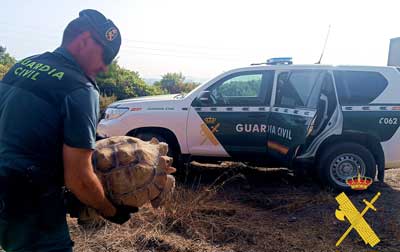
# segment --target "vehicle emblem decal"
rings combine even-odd
[[[215,124],[216,122],[216,118],[212,117],[206,117],[204,120],[206,124]]]
[[[211,130],[209,129],[207,125],[203,123],[201,126],[200,134],[204,137],[200,145],[203,145],[208,139],[214,146],[218,145],[218,141],[215,136],[214,133],[218,132],[218,128],[220,127],[220,123],[218,123],[213,126],[211,126]]]
[[[346,180],[346,184],[350,186],[352,190],[365,190],[373,183],[373,179],[368,177],[361,176],[359,172],[358,171],[358,176],[353,177],[349,178]]]
[[[339,239],[336,244],[337,248],[341,243],[348,235],[354,228],[365,243],[373,247],[380,242],[379,238],[370,226],[363,217],[368,210],[371,209],[374,211],[377,211],[373,204],[374,204],[382,193],[379,192],[375,195],[370,202],[365,199],[363,201],[366,206],[361,213],[357,209],[350,200],[344,192],[335,197],[339,205],[339,209],[335,210],[335,215],[338,220],[343,221],[346,219],[351,223],[350,227],[346,231]]]

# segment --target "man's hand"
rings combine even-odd
[[[125,206],[121,205],[122,206],[116,206],[116,210],[117,208],[115,215],[110,217],[102,216],[106,219],[111,222],[121,225],[129,220],[131,216],[129,215],[132,213],[134,213],[138,211],[138,208],[129,206]]]
[[[105,217],[115,216],[117,212],[116,208],[112,204],[106,197],[102,185],[93,170],[91,160],[92,150],[75,148],[69,146],[64,144],[63,149],[64,173],[64,178],[66,187],[71,190],[74,195],[84,204],[96,209]]]

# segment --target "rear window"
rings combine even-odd
[[[357,71],[334,71],[334,75],[337,89],[338,97],[341,105],[363,105],[368,104],[381,94],[383,90],[387,87],[388,83],[386,79],[381,74],[377,72]]]

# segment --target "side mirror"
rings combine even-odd
[[[209,91],[202,91],[199,95],[197,99],[200,104],[210,104],[212,100],[211,99],[211,92]]]

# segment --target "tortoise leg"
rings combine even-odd
[[[82,211],[79,213],[78,220],[78,224],[83,227],[85,228],[89,228],[98,227],[104,226],[105,222],[103,218],[99,215],[98,214],[95,209],[88,207],[84,207]]]

